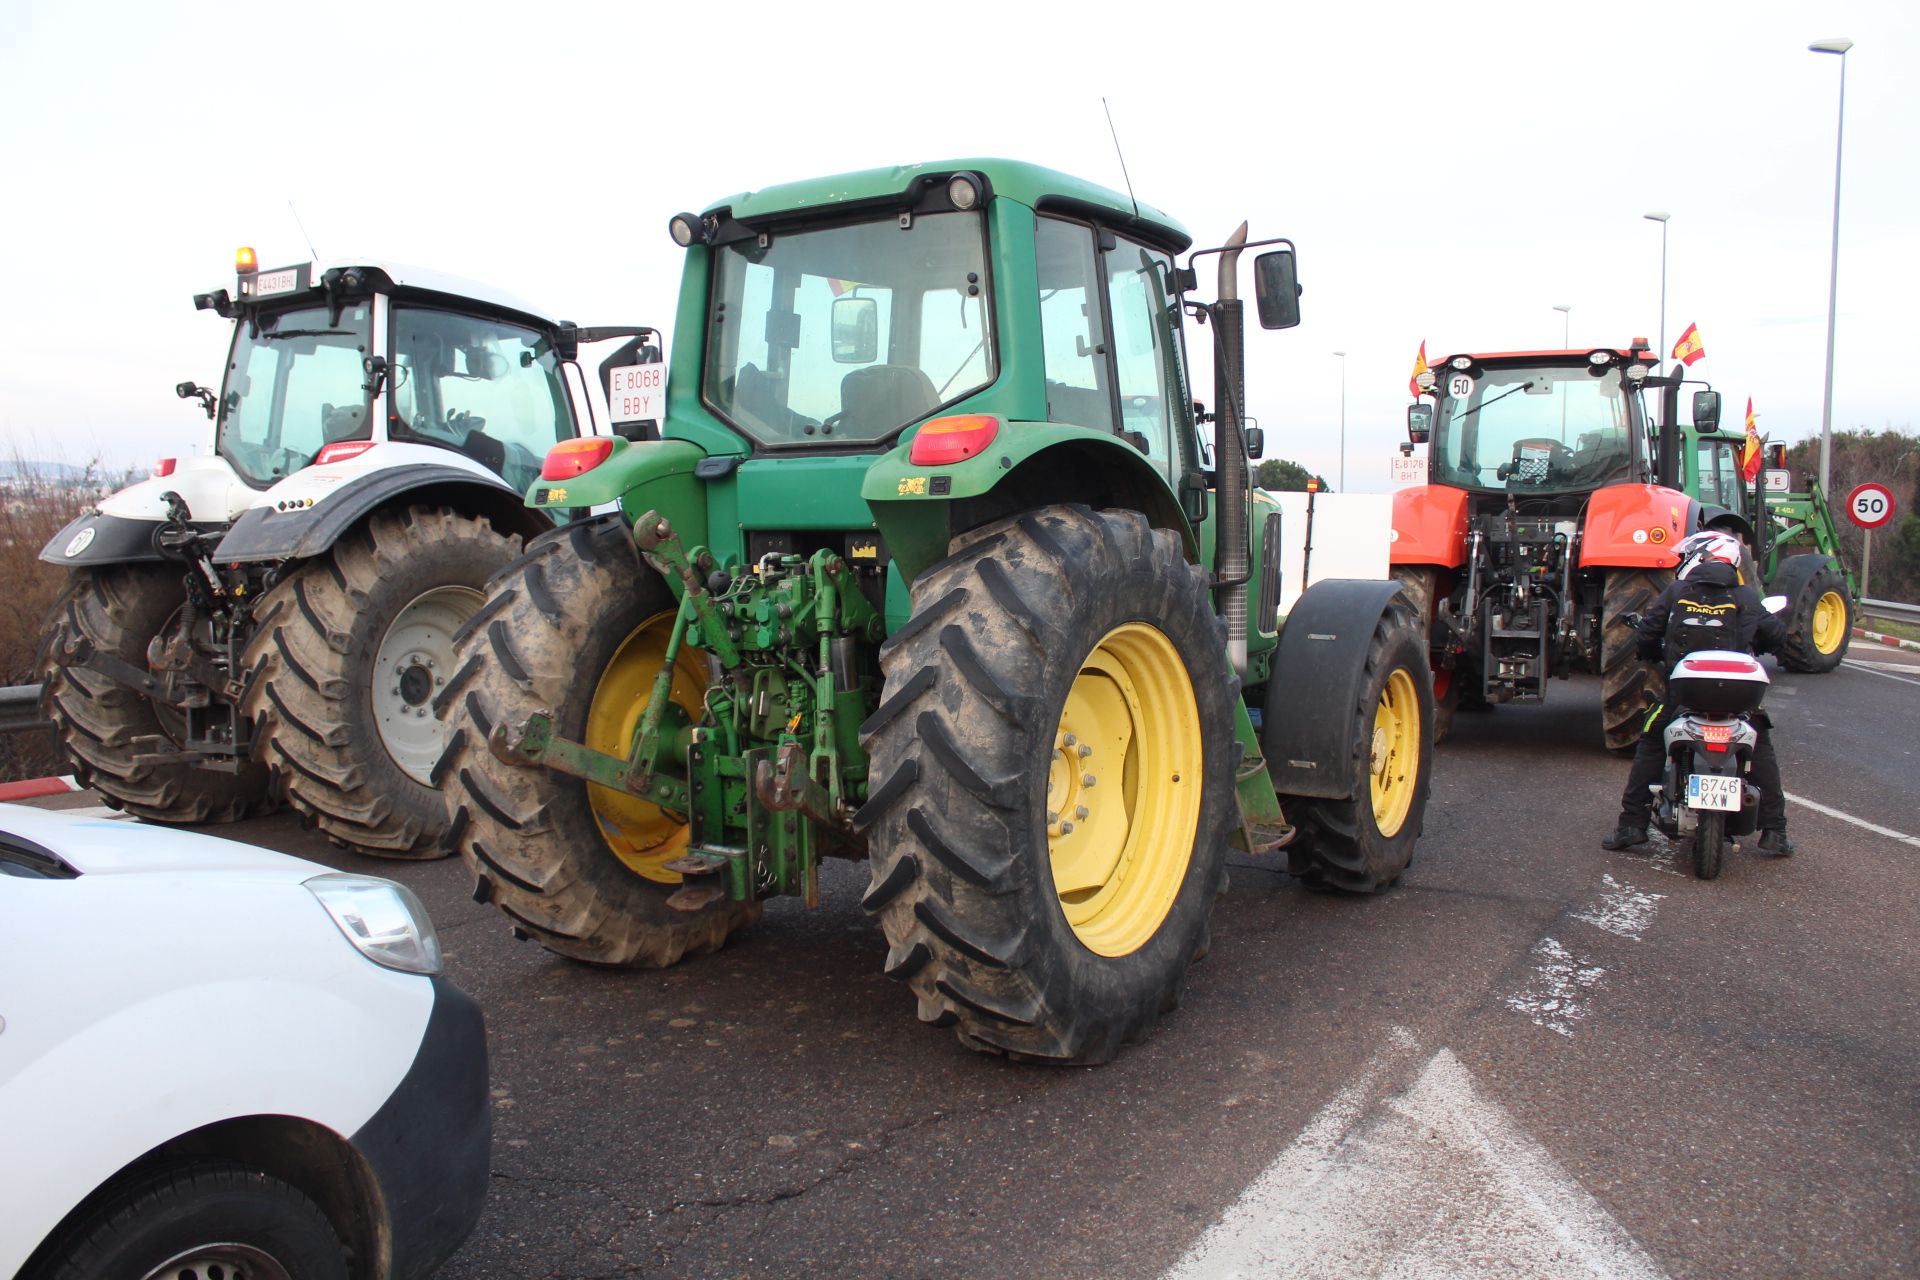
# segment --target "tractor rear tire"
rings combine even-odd
[[[1176,534],[1153,528],[1137,513],[1053,505],[966,534],[949,558],[922,573],[913,585],[913,617],[881,649],[885,696],[862,728],[873,786],[855,824],[868,834],[872,879],[862,904],[878,917],[890,948],[884,971],[913,989],[922,1022],[951,1026],[970,1048],[1054,1065],[1104,1063],[1176,1006],[1191,959],[1203,952],[1235,815],[1233,705],[1238,685],[1225,659],[1226,637],[1201,570],[1186,561]]]
[[[1419,621],[1423,638],[1428,646],[1434,700],[1433,717],[1433,743],[1437,746],[1450,736],[1454,716],[1469,678],[1478,683],[1478,674],[1468,668],[1463,660],[1452,668],[1431,668],[1431,635],[1437,606],[1436,591],[1440,570],[1433,568],[1398,567],[1393,570],[1393,578],[1400,583]]]
[[[1777,655],[1781,665],[1792,672],[1821,673],[1835,669],[1848,652],[1855,610],[1844,578],[1824,557],[1810,555],[1790,558],[1776,575],[1776,588],[1790,599],[1782,618],[1787,635]]]
[[[1421,677],[1427,652],[1423,633],[1410,606],[1396,601],[1383,612],[1369,640],[1363,694],[1355,706],[1350,759],[1340,763],[1353,790],[1351,799],[1295,798],[1288,801],[1290,815],[1301,832],[1289,850],[1290,868],[1311,885],[1362,894],[1380,892],[1396,883],[1410,863],[1420,831],[1430,784],[1432,743],[1428,730],[1437,720],[1430,683]]]
[[[518,536],[497,533],[487,521],[446,510],[415,507],[378,511],[322,555],[294,570],[262,597],[244,665],[253,676],[244,709],[254,722],[256,751],[269,763],[293,808],[335,842],[381,858],[422,859],[445,856],[439,840],[447,816],[434,769],[447,744],[447,729],[432,713],[433,694],[454,671],[452,634],[482,603],[485,584],[519,549]]]
[[[535,710],[551,711],[559,736],[622,755],[648,699],[677,605],[665,582],[642,562],[623,521],[593,519],[542,535],[496,577],[485,604],[459,636],[457,672],[435,699],[452,732],[437,774],[448,808],[445,840],[476,877],[475,898],[498,906],[518,930],[555,954],[598,965],[660,968],[720,948],[732,932],[759,919],[762,904],[720,898],[689,912],[667,906],[683,877],[660,866],[685,850],[686,824],[642,801],[544,768],[511,766],[492,755],[486,742],[496,726],[520,722]],[[706,679],[701,651],[685,647],[677,665],[672,700],[697,717]]]
[[[1603,693],[1603,729],[1606,748],[1617,751],[1631,750],[1640,738],[1647,710],[1664,698],[1664,680],[1658,666],[1639,659],[1637,634],[1625,615],[1644,613],[1672,580],[1672,572],[1664,570],[1616,569],[1606,571],[1603,591],[1601,673]]]
[[[272,809],[267,768],[248,760],[235,773],[182,763],[136,762],[135,756],[152,752],[152,745],[135,746],[136,738],[159,736],[184,746],[184,715],[89,669],[59,666],[51,657],[63,634],[77,637],[145,672],[149,641],[170,626],[185,602],[184,567],[160,564],[129,564],[77,570],[50,613],[46,629],[48,639],[40,666],[43,711],[52,720],[78,782],[97,791],[109,806],[145,820],[179,824],[225,823]]]

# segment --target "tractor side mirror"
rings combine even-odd
[[[1694,393],[1692,405],[1693,422],[1696,428],[1702,430],[1717,430],[1720,420],[1720,393],[1712,390],[1702,390]]]
[[[1264,450],[1264,430],[1259,427],[1246,427],[1243,431],[1248,457],[1255,460],[1261,459]]]
[[[1297,326],[1301,320],[1299,300],[1302,290],[1297,281],[1297,269],[1293,252],[1289,249],[1273,251],[1259,255],[1254,262],[1255,288],[1260,324],[1267,329],[1283,329]]]
[[[1407,428],[1410,441],[1414,444],[1423,444],[1430,442],[1433,411],[1433,407],[1425,404],[1414,404],[1407,407]]]
[[[835,363],[852,364],[870,364],[878,358],[878,307],[876,299],[860,297],[843,297],[835,300],[832,306],[830,329],[832,359]]]

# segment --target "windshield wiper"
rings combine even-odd
[[[1478,405],[1468,409],[1457,415],[1452,421],[1457,422],[1475,413],[1512,395],[1530,388],[1535,384],[1531,381],[1527,381],[1512,388],[1508,391],[1489,399],[1484,400]]]
[[[291,330],[262,330],[260,337],[271,340],[275,339],[320,336],[356,336],[352,331],[333,329],[293,329]]]

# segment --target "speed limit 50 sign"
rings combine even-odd
[[[1876,483],[1862,483],[1850,492],[1845,503],[1848,516],[1856,525],[1869,530],[1879,528],[1889,523],[1895,514],[1894,496],[1888,488]]]

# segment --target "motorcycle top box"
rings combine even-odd
[[[1754,658],[1740,652],[1703,650],[1683,657],[1668,676],[1668,694],[1676,705],[1698,714],[1722,717],[1741,716],[1758,709],[1763,702],[1769,680],[1764,667]]]

